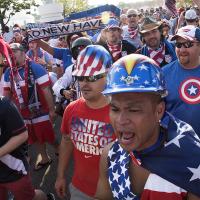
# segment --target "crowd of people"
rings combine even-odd
[[[55,185],[55,189],[59,198],[74,200],[108,200],[112,199],[121,200],[126,199],[139,200],[196,200],[200,199],[200,125],[199,121],[200,97],[200,4],[199,0],[193,0],[195,6],[190,8],[179,8],[177,17],[171,14],[161,7],[148,10],[130,8],[118,18],[112,17],[106,22],[104,27],[93,37],[85,32],[72,33],[62,36],[34,40],[30,42],[26,39],[29,31],[15,24],[10,32],[7,26],[0,38],[0,168],[0,200],[7,200],[9,195],[13,196],[15,200],[54,200],[55,196],[50,191],[47,195],[41,190],[35,190],[32,184],[29,168],[31,157],[28,152],[29,145],[35,145],[36,154],[42,158],[33,166],[35,171],[41,170],[52,163],[52,158],[47,154],[46,143],[52,145],[58,157],[57,175]],[[62,117],[60,131],[62,136],[60,142],[56,139],[53,124],[58,116]],[[66,186],[66,172],[72,159],[74,160],[72,182]],[[66,196],[68,190],[71,196]]]

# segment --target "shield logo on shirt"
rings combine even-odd
[[[188,79],[183,81],[180,86],[179,90],[180,98],[185,102],[189,104],[199,104],[200,102],[200,79],[195,77],[191,77]]]

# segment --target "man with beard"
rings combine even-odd
[[[136,51],[136,47],[132,44],[126,40],[122,40],[121,33],[122,35],[122,30],[119,25],[119,22],[115,19],[110,19],[107,24],[103,31],[105,36],[106,42],[105,44],[102,44],[110,53],[113,59],[113,62],[117,61],[120,58],[127,55],[135,52]]]
[[[127,21],[128,25],[122,27],[123,31],[123,39],[128,41],[130,43],[134,45],[137,49],[141,47],[142,45],[141,38],[140,40],[139,25],[138,26],[139,18],[139,13],[136,11],[138,10],[130,9],[127,12]]]
[[[176,52],[178,59],[163,68],[163,70],[169,94],[166,98],[166,104],[167,110],[177,117],[184,121],[185,121],[191,125],[200,137],[200,125],[199,121],[200,115],[200,62],[199,57],[200,59],[200,28],[193,26],[189,25],[179,29],[176,35],[171,39],[176,41],[175,45],[176,47]]]
[[[59,161],[57,173],[57,179],[55,184],[56,192],[60,198],[64,198],[66,189],[66,182],[65,173],[70,161],[70,157],[73,156],[74,162],[74,174],[72,178],[72,183],[69,187],[71,196],[70,200],[92,200],[95,193],[98,179],[98,173],[100,156],[105,145],[113,141],[115,137],[112,126],[110,125],[109,114],[109,103],[108,98],[103,95],[102,92],[106,83],[106,74],[112,63],[112,59],[109,53],[101,45],[90,45],[81,51],[77,59],[76,67],[73,73],[79,83],[82,94],[81,98],[69,104],[65,110],[63,117],[61,128],[61,132],[63,133],[59,153]]]
[[[139,53],[143,55],[145,55],[151,58],[161,67],[177,59],[174,48],[174,46],[165,39],[164,38],[161,34],[161,28],[162,24],[159,22],[157,22],[153,19],[149,17],[147,17],[143,20],[145,21],[142,23],[140,32],[143,39],[144,44],[145,43],[143,47],[136,52]]]

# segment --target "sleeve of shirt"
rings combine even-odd
[[[4,74],[3,85],[3,90],[10,90],[11,86],[10,79],[10,68],[7,68]]]
[[[69,104],[66,108],[64,112],[61,125],[61,130],[60,128],[61,134],[67,134],[68,136],[69,132],[69,124],[70,124],[69,120],[70,118],[69,117],[70,113],[70,109],[71,105]]]
[[[54,51],[53,57],[59,59],[59,60],[63,60],[64,56],[70,55],[71,57],[71,53],[69,49],[67,48],[54,48],[53,47]]]
[[[66,69],[64,75],[55,82],[55,85],[54,83],[52,90],[53,88],[54,93],[57,97],[61,97],[60,91],[61,89],[65,89],[71,84],[72,80],[72,69],[73,65],[72,65]]]
[[[49,54],[46,52],[44,52],[44,56],[45,62],[49,64],[51,61],[53,64],[53,57]]]
[[[49,76],[47,71],[44,67],[39,64],[37,64],[33,62],[31,62],[31,67],[33,71],[34,77],[38,85],[43,86],[47,86],[51,84]]]
[[[3,100],[4,104],[3,113],[3,121],[5,129],[6,132],[10,134],[8,135],[14,136],[19,134],[25,131],[26,130],[26,126],[25,125],[22,117],[15,105],[9,100],[5,98]]]

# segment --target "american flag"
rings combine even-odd
[[[192,193],[200,197],[200,140],[197,135],[194,131],[191,126],[184,122],[177,119],[167,112],[161,123],[161,125],[168,131],[162,135],[167,136],[166,142],[162,148],[150,148],[141,152],[133,152],[136,158],[140,160],[142,166],[147,169],[151,172],[180,187],[187,191]],[[123,199],[131,199],[136,200],[137,196],[132,193],[130,184],[130,180],[128,172],[128,168],[131,158],[129,153],[124,150],[120,146],[118,142],[115,142],[109,152],[108,157],[108,170],[109,182],[113,193],[113,197],[118,200]]]
[[[174,15],[177,16],[178,15],[176,7],[176,0],[165,0],[165,5],[168,10]]]

